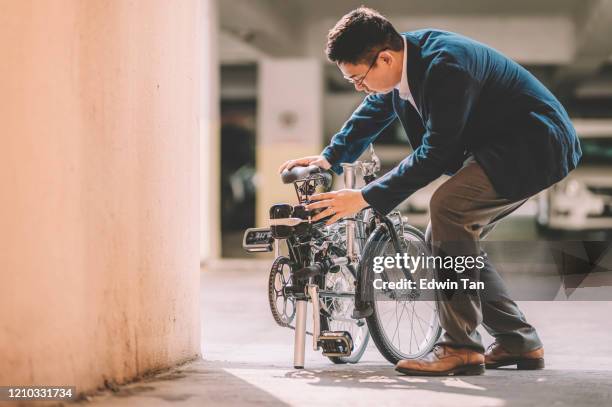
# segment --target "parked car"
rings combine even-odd
[[[583,155],[579,166],[574,170],[562,181],[545,191],[539,194],[538,207],[536,219],[539,226],[546,229],[574,231],[599,230],[605,230],[612,229],[612,119],[604,120],[574,120],[574,124],[580,139]]]

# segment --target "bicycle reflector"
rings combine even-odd
[[[269,228],[250,228],[246,230],[243,238],[243,242],[242,247],[248,252],[268,252],[272,251],[272,244],[274,240],[272,236]]]
[[[276,204],[271,207],[269,213],[270,215],[270,219],[285,219],[290,218],[293,212],[293,206],[288,204]],[[272,226],[270,227],[273,238],[278,239],[286,239],[291,235],[292,231],[292,227],[288,225],[280,225],[276,226]]]

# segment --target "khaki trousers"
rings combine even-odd
[[[460,250],[462,254],[477,255],[482,254],[479,243],[494,227],[496,223],[522,205],[527,200],[513,201],[500,197],[495,191],[490,181],[479,164],[471,156],[465,162],[463,167],[436,190],[430,201],[430,223],[427,228],[426,237],[435,255],[459,255],[452,250]],[[505,348],[511,352],[526,352],[543,346],[536,331],[527,321],[515,302],[509,296],[505,284],[493,266],[486,259],[484,268],[470,272],[470,279],[482,281],[485,289],[467,293],[459,291],[450,297],[443,291],[436,292],[439,318],[444,332],[438,343],[458,347],[471,348],[479,352],[484,352],[481,336],[476,329],[480,324]],[[438,279],[443,280],[449,276],[449,269],[438,272]]]

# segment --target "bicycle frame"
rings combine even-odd
[[[372,209],[367,209],[356,214],[355,218],[346,219],[346,263],[357,265],[359,262],[359,257],[366,239],[358,239],[357,236],[365,236],[365,220],[372,214]],[[305,356],[305,345],[306,329],[307,307],[308,297],[300,300],[296,301],[296,322],[294,344],[294,368],[303,368]],[[356,188],[357,171],[362,170],[365,176],[373,176],[379,165],[374,154],[374,163],[366,163],[359,161],[352,163],[343,163],[343,177],[345,188],[352,189]],[[318,338],[320,334],[319,323],[319,294],[317,285],[308,285],[308,293],[313,306],[312,315],[313,313],[313,349],[318,351]],[[275,242],[275,253],[280,253],[277,242]],[[357,280],[359,276],[355,276]]]
[[[351,355],[354,343],[350,333],[341,329],[335,331],[328,329],[327,318],[331,318],[326,301],[330,298],[352,298],[355,306],[362,304],[361,287],[365,287],[360,280],[369,273],[360,270],[361,258],[368,236],[377,235],[388,230],[396,252],[402,252],[397,226],[403,232],[403,220],[398,212],[397,221],[370,208],[363,209],[350,218],[344,218],[332,232],[319,221],[311,224],[310,215],[302,209],[309,201],[317,182],[325,182],[328,188],[330,184],[318,172],[304,172],[304,178],[284,178],[285,183],[293,182],[299,201],[299,205],[275,204],[270,210],[270,228],[250,228],[245,234],[242,247],[251,252],[273,251],[276,259],[274,264],[288,264],[282,262],[297,261],[299,268],[290,267],[292,282],[282,294],[286,306],[287,296],[291,298],[295,312],[284,322],[273,305],[274,298],[270,300],[273,315],[279,325],[294,328],[294,368],[304,368],[308,301],[312,303],[312,324],[313,350],[318,351],[322,346],[324,355],[330,357],[347,357]],[[366,183],[373,182],[380,167],[380,162],[371,147],[372,160],[342,163],[344,186],[349,189],[356,189],[358,174]],[[355,289],[347,288],[336,289],[327,287],[325,281],[332,268],[339,266],[347,267],[356,285]],[[284,242],[289,250],[289,257],[283,256],[280,245]],[[323,240],[315,243],[311,239],[322,232]],[[354,315],[348,318],[355,318],[355,323],[365,318]],[[325,322],[325,331],[321,332],[321,322]],[[288,325],[295,317],[295,326]],[[300,241],[301,237],[306,237],[306,241]],[[278,272],[274,265],[272,272]]]

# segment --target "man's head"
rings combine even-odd
[[[383,93],[391,91],[401,79],[403,59],[403,39],[388,20],[376,11],[365,7],[360,7],[343,16],[330,31],[328,35],[326,53],[329,60],[335,62],[345,77],[354,84],[356,89],[360,91]]]

